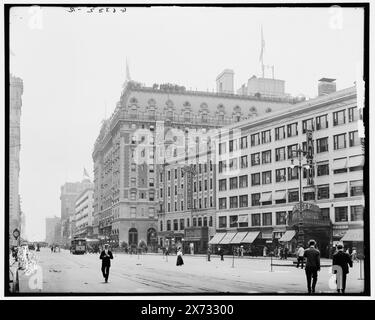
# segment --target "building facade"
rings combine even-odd
[[[265,246],[269,250],[284,244],[294,251],[296,244],[296,235],[299,231],[295,223],[298,218],[300,194],[299,167],[296,157],[298,146],[313,157],[306,161],[306,153],[302,158],[302,200],[303,210],[313,210],[307,215],[303,214],[305,235],[315,237],[323,256],[328,256],[331,248],[338,241],[345,241],[347,246],[361,248],[363,244],[363,218],[364,210],[363,177],[364,151],[358,132],[362,124],[357,106],[356,91],[354,87],[321,96],[295,105],[287,110],[274,113],[256,119],[229,126],[217,141],[216,155],[218,162],[217,185],[217,233],[211,244],[226,247],[229,251],[235,246],[244,245],[251,251],[261,255]]]
[[[23,231],[21,227],[21,207],[19,191],[19,184],[20,164],[19,160],[20,156],[20,123],[22,103],[23,85],[23,80],[10,74],[10,100],[9,113],[10,117],[9,143],[9,224],[9,235],[11,236],[14,229],[17,229],[21,231],[21,238]]]
[[[61,199],[61,245],[68,246],[70,245],[70,242],[74,235],[75,225],[74,221],[76,200],[80,193],[84,190],[92,187],[92,182],[88,179],[84,179],[80,182],[68,182],[61,186],[60,201]]]
[[[286,108],[294,104],[297,100],[290,98],[285,99],[275,98],[264,99],[253,96],[243,96],[225,93],[214,93],[194,91],[188,91],[183,87],[169,84],[159,85],[155,84],[151,87],[146,87],[130,80],[125,86],[116,108],[110,119],[103,121],[99,135],[95,143],[93,152],[94,170],[94,213],[98,218],[98,231],[101,236],[107,236],[118,244],[124,242],[130,245],[138,245],[141,241],[149,246],[154,246],[155,238],[154,234],[158,231],[158,223],[157,210],[160,211],[159,193],[162,182],[158,179],[164,160],[163,156],[159,156],[159,147],[164,144],[165,135],[178,131],[182,132],[182,136],[189,131],[204,128],[208,130],[221,127],[246,118],[253,118],[269,112]]]
[[[172,250],[177,247],[181,247],[185,253],[202,253],[207,251],[209,239],[215,234],[216,218],[216,175],[215,154],[212,150],[212,146],[207,150],[203,152],[198,152],[201,145],[198,140],[195,147],[197,154],[193,155],[189,158],[181,154],[180,157],[173,157],[167,158],[165,163],[159,172],[159,193],[160,207],[158,217],[158,232],[159,246]]]
[[[50,245],[56,244],[56,236],[55,232],[56,228],[60,222],[60,218],[55,216],[56,217],[46,218],[46,237],[45,242],[46,242]]]
[[[74,226],[75,224],[74,236],[77,237],[84,238],[89,237],[93,237],[94,233],[93,226],[93,198],[94,188],[92,187],[81,192],[81,193],[77,198],[75,203],[75,207]]]

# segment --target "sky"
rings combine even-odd
[[[260,76],[261,25],[265,42],[264,62],[268,65],[274,65],[275,78],[286,80],[286,92],[295,95],[303,94],[309,98],[317,96],[317,81],[323,77],[336,78],[338,90],[352,86],[356,78],[357,65],[361,65],[363,57],[363,9],[341,8],[182,8],[177,7],[129,8],[123,14],[118,7],[116,12],[99,13],[98,8],[91,14],[85,9],[70,13],[68,7],[44,7],[40,8],[18,7],[11,9],[10,24],[11,73],[23,79],[24,87],[21,122],[20,189],[22,211],[26,217],[26,235],[29,240],[45,240],[45,217],[60,216],[60,187],[66,182],[82,181],[84,167],[93,179],[92,149],[100,128],[101,121],[112,113],[120,96],[122,87],[126,77],[126,59],[128,62],[131,78],[149,86],[155,83],[176,83],[189,89],[205,91],[214,89],[216,76],[226,68],[234,69],[236,90],[253,75]]]

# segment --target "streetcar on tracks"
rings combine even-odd
[[[74,238],[71,242],[70,252],[73,254],[85,254],[87,249],[87,242],[85,238]]]

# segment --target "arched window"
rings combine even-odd
[[[184,114],[184,121],[190,121],[191,120],[191,116],[189,111],[185,111]]]
[[[147,245],[150,246],[156,245],[157,241],[157,234],[155,229],[153,228],[149,228],[147,231]]]
[[[138,241],[138,234],[137,229],[133,228],[132,227],[129,231],[129,245],[136,245],[137,247]]]
[[[203,220],[203,226],[207,226],[207,217],[204,217]]]

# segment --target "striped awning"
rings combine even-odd
[[[248,232],[238,232],[233,238],[230,242],[230,244],[240,244],[243,239],[244,239]]]
[[[287,242],[291,241],[296,234],[295,230],[287,230],[279,240],[279,242]]]
[[[222,240],[218,243],[222,245],[226,244],[229,244],[235,235],[237,233],[233,232],[228,232],[222,239]]]
[[[223,232],[221,233],[216,233],[213,238],[209,241],[209,244],[218,244],[223,238],[226,234],[227,233]]]
[[[342,238],[341,241],[348,241],[359,242],[363,242],[363,229],[349,229]]]
[[[248,232],[244,239],[240,242],[242,243],[246,243],[250,244],[254,242],[254,241],[258,236],[260,232],[258,231],[252,231]]]

